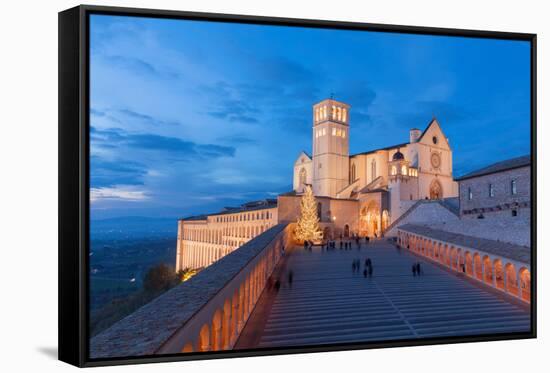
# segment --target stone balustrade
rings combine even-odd
[[[284,253],[284,248],[291,245],[291,229],[289,224],[278,224],[214,263],[186,282],[172,289],[91,339],[90,358],[118,357],[187,352],[230,350],[237,340],[272,272]]]
[[[417,254],[437,262],[447,267],[451,270],[461,272],[471,278],[479,281],[484,284],[513,296],[530,304],[531,296],[530,259],[530,248],[523,246],[435,229],[420,225],[406,224],[398,227],[397,242],[400,247],[408,249]]]

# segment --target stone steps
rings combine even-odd
[[[451,336],[516,332],[530,330],[530,316],[527,310],[509,302],[506,298],[485,290],[431,263],[380,241],[362,249],[322,251],[316,248],[311,252],[298,249],[292,251],[284,270],[292,270],[295,277],[291,288],[282,276],[283,287],[275,295],[258,347],[313,345]],[[368,255],[374,264],[374,278],[364,278],[362,273],[353,273],[351,267],[352,260],[359,258],[362,264]],[[421,261],[425,275],[415,278],[409,273],[412,262]]]

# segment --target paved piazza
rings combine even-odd
[[[353,242],[352,249],[340,250],[338,243],[336,249],[328,251],[315,247],[311,252],[299,247],[291,249],[276,275],[281,279],[282,285],[278,292],[272,289],[264,292],[251,317],[236,348],[291,346],[373,341],[510,332],[529,331],[530,321],[528,306],[521,304],[458,274],[452,273],[437,265],[384,241],[379,241],[366,245],[363,240],[362,247],[359,251]],[[373,278],[363,278],[364,261],[368,256],[373,262]],[[416,260],[420,262],[424,273],[421,277],[413,277],[411,267]],[[361,271],[353,273],[352,269],[352,259],[361,259]],[[292,287],[287,282],[289,269],[294,273]]]

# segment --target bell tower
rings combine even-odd
[[[313,149],[313,191],[315,196],[327,196],[335,198],[337,193],[342,189],[348,185],[349,177],[349,105],[330,98],[313,105],[313,135],[312,139]]]

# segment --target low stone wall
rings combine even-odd
[[[510,243],[518,245],[530,247],[531,229],[530,219],[527,217],[498,217],[487,217],[484,219],[472,219],[464,218],[450,224],[443,222],[435,222],[429,225],[436,229],[440,229],[450,232],[468,235],[497,241]]]
[[[291,245],[291,226],[287,224],[278,224],[205,269],[188,281],[172,289],[91,339],[90,350],[90,358],[120,357],[187,352],[231,349],[253,309],[271,273],[283,254],[283,248]]]
[[[426,224],[431,225],[435,222],[443,223],[451,225],[459,222],[459,217],[436,200],[421,200],[416,202],[418,204],[412,206],[410,212],[403,214],[404,216],[398,224],[390,227],[384,234],[387,237],[393,237],[397,236],[398,230],[399,227],[405,224]]]

